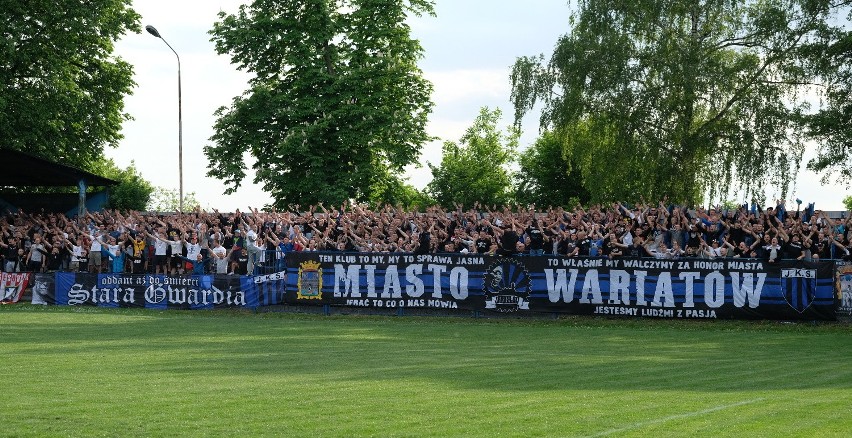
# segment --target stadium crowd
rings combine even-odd
[[[432,253],[475,253],[508,256],[549,254],[567,257],[741,258],[760,259],[771,263],[781,259],[849,259],[852,252],[852,213],[835,220],[811,206],[803,211],[788,212],[784,200],[767,209],[745,205],[735,209],[668,206],[662,201],[655,205],[639,204],[630,208],[621,203],[568,210],[559,207],[540,210],[533,207],[512,209],[476,204],[472,209],[448,211],[436,206],[418,213],[387,206],[376,211],[353,203],[330,209],[321,204],[303,209],[295,205],[288,211],[209,212],[160,214],[106,210],[71,219],[61,214],[19,212],[0,218],[2,261],[5,272],[41,272],[63,270],[82,272],[183,273],[259,274],[284,270],[284,255],[291,251],[330,251]]]

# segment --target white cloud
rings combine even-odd
[[[425,77],[434,84],[433,100],[437,106],[453,104],[460,102],[469,102],[473,100],[505,99],[509,92],[509,69],[488,69],[486,70],[465,70],[431,71],[424,72]]]

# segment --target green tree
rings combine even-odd
[[[516,175],[516,182],[515,195],[517,202],[521,204],[534,204],[538,206],[556,205],[570,207],[580,204],[585,204],[589,202],[590,196],[583,184],[582,177],[577,165],[568,160],[564,152],[564,138],[551,132],[545,132],[538,138],[534,144],[520,154],[519,161],[520,170]]]
[[[82,167],[99,160],[106,145],[113,146],[122,138],[120,133],[122,122],[130,118],[124,111],[124,96],[130,93],[134,85],[131,65],[112,55],[114,42],[128,31],[139,32],[139,16],[130,6],[132,0],[103,0],[95,2],[82,2],[78,0],[5,1],[0,11],[0,98],[0,136],[2,147],[26,152],[52,160]]]
[[[119,182],[119,184],[109,188],[109,198],[107,208],[123,210],[145,210],[148,204],[154,189],[153,185],[142,177],[135,166],[135,162],[131,161],[130,165],[124,169],[119,168],[112,159],[103,159],[90,166],[89,170],[93,173]]]
[[[843,202],[844,208],[848,211],[852,211],[852,195],[849,195],[844,198],[842,202]]]
[[[225,193],[236,191],[246,174],[245,152],[254,156],[255,181],[273,196],[275,207],[284,208],[288,203],[313,204],[319,201],[338,203],[350,199],[365,201],[371,197],[369,190],[388,175],[401,173],[404,166],[416,162],[422,145],[431,138],[425,132],[427,117],[432,107],[430,96],[432,87],[416,64],[423,54],[419,42],[413,39],[405,20],[408,14],[434,13],[430,0],[255,0],[232,15],[221,13],[211,32],[218,54],[229,54],[238,68],[255,73],[248,91],[217,111],[212,144],[204,148],[210,164],[208,175],[224,180],[230,187]]]
[[[180,199],[178,190],[158,186],[154,187],[145,210],[149,211],[164,212],[175,212],[179,211]],[[195,192],[185,192],[183,202],[184,208],[183,212],[191,212],[201,207],[200,203],[196,198]]]
[[[830,24],[844,3],[825,0],[790,0],[778,2],[713,0],[701,2],[690,0],[654,1],[587,0],[578,2],[569,33],[560,39],[548,63],[543,56],[519,58],[512,71],[512,98],[518,122],[538,101],[544,104],[540,124],[567,137],[565,153],[577,162],[594,200],[634,199],[640,195],[657,200],[666,195],[677,201],[698,202],[704,198],[719,199],[733,186],[751,195],[772,184],[786,193],[790,181],[795,178],[804,148],[803,121],[810,104],[806,93],[831,67],[811,65],[800,55],[802,49],[840,31]]]
[[[720,210],[732,211],[736,211],[742,204],[742,203],[736,200],[728,199],[730,200],[725,200],[718,204],[718,206],[722,209]]]
[[[432,206],[436,202],[425,191],[419,190],[399,177],[392,175],[388,175],[387,177],[377,181],[374,186],[369,190],[371,195],[369,201],[374,207],[379,208],[385,205],[397,206],[401,207],[407,211],[424,211],[426,207]]]
[[[427,185],[427,193],[434,197],[437,203],[447,208],[452,208],[457,203],[470,208],[476,203],[506,205],[512,200],[512,175],[508,167],[514,160],[514,156],[520,134],[518,130],[510,128],[505,135],[496,127],[502,115],[500,109],[490,110],[484,106],[474,122],[460,139],[459,143],[448,141],[444,142],[442,160],[439,166],[429,165],[434,179]]]
[[[824,106],[814,113],[806,116],[809,136],[818,140],[819,147],[817,156],[808,163],[808,167],[812,170],[823,173],[823,181],[826,182],[836,175],[838,180],[846,182],[847,186],[852,183],[852,30],[844,32],[838,32],[828,35],[824,40],[802,49],[802,53],[812,68],[828,70],[820,87],[816,89],[819,93]],[[851,9],[846,21],[852,21]]]

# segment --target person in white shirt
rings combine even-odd
[[[249,240],[247,243],[247,247],[249,256],[248,275],[255,275],[256,271],[259,273],[263,270],[266,260],[266,246],[262,237],[257,237],[257,239],[253,241]]]
[[[655,248],[650,238],[645,244],[645,248],[649,254],[658,259],[669,259],[673,258],[671,251],[669,251],[665,243],[661,241]]]
[[[186,258],[192,260],[196,260],[198,255],[201,254],[202,245],[199,242],[197,234],[193,233],[191,237],[184,236],[183,242],[187,249],[187,253]]]
[[[213,242],[212,254],[215,265],[215,273],[220,274],[226,274],[228,266],[227,250],[223,247],[218,239],[214,239]]]
[[[96,229],[90,237],[91,243],[89,251],[89,272],[94,273],[99,273],[103,271],[102,266],[103,264],[101,254],[102,245],[100,240],[101,236],[101,231]]]
[[[162,228],[154,234],[146,232],[145,233],[152,241],[154,248],[154,256],[155,274],[167,274],[167,258],[168,242],[160,237],[160,235],[165,233],[165,228]]]
[[[170,234],[171,239],[165,239],[155,235],[149,234],[149,236],[154,238],[169,245],[171,250],[171,256],[169,259],[166,273],[172,275],[183,274],[184,270],[184,263],[181,257],[183,257],[182,251],[183,249],[183,239],[179,239],[175,231]]]
[[[722,253],[721,249],[722,249],[719,245],[718,241],[714,240],[713,242],[712,240],[709,250],[711,257],[711,258],[722,257]]]
[[[249,244],[254,244],[258,236],[258,234],[255,230],[256,226],[252,225],[248,227],[248,231],[246,233],[246,237],[248,241]]]
[[[84,240],[83,236],[78,236],[76,244],[67,239],[67,236],[64,240],[71,248],[71,258],[69,268],[70,272],[78,272],[79,268],[80,258],[83,256]]]

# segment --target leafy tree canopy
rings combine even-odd
[[[114,146],[121,138],[121,124],[130,117],[124,113],[124,96],[129,93],[134,85],[131,65],[112,55],[114,42],[128,31],[139,32],[139,16],[130,6],[132,0],[102,0],[94,2],[82,2],[78,0],[30,0],[4,2],[0,12],[0,124],[1,147],[24,151],[52,160],[87,168],[87,164],[100,159],[105,145]]]
[[[845,32],[839,32],[802,49],[801,52],[807,61],[816,68],[828,69],[829,73],[824,76],[824,84],[819,88],[823,106],[814,114],[809,115],[806,119],[810,135],[818,140],[819,147],[817,156],[808,163],[809,168],[824,175],[823,181],[827,182],[834,176],[849,186],[852,182],[852,29]],[[852,22],[852,10],[847,16],[847,23]]]
[[[243,5],[236,14],[221,14],[211,33],[218,54],[229,54],[238,68],[255,73],[248,91],[217,111],[212,144],[204,148],[210,164],[208,174],[232,185],[225,193],[233,193],[246,176],[246,152],[254,158],[255,181],[272,195],[276,208],[295,202],[304,205],[325,201],[334,204],[350,199],[366,201],[373,195],[370,191],[389,175],[399,174],[406,165],[416,162],[422,145],[430,139],[425,130],[428,115],[432,108],[430,97],[432,87],[416,64],[423,52],[419,42],[411,38],[409,26],[404,21],[409,14],[433,14],[433,4],[426,0],[255,0],[249,5]]]
[[[419,190],[398,176],[392,175],[388,175],[384,178],[378,179],[370,190],[371,195],[369,201],[374,207],[379,208],[385,205],[397,206],[407,211],[425,211],[426,208],[434,205],[435,201],[424,191]]]
[[[152,184],[143,178],[136,168],[134,161],[125,169],[119,168],[112,159],[103,159],[90,166],[89,170],[94,173],[119,182],[119,184],[109,188],[109,200],[106,208],[124,210],[145,210],[149,201],[154,188]]]
[[[570,140],[551,132],[544,132],[532,146],[522,152],[519,157],[520,170],[516,173],[516,200],[520,205],[533,204],[539,206],[556,206],[573,207],[579,204],[585,204],[589,202],[590,196],[584,185],[578,166],[570,161],[566,155],[564,141]]]
[[[457,203],[468,208],[473,207],[475,203],[505,205],[512,199],[512,174],[508,166],[513,162],[520,131],[510,128],[505,135],[496,127],[502,115],[500,109],[490,110],[486,107],[480,110],[480,114],[457,143],[450,141],[444,142],[442,160],[439,166],[429,165],[434,179],[427,185],[427,192],[434,197],[437,203],[447,208],[453,208]]]
[[[180,205],[180,198],[178,190],[174,189],[169,189],[158,186],[154,187],[146,207],[144,210],[148,211],[163,212],[178,212]],[[196,198],[195,192],[184,193],[183,205],[184,207],[183,212],[189,212],[194,211],[200,208],[200,203]]]
[[[666,195],[678,202],[700,202],[705,196],[717,200],[734,187],[752,196],[768,185],[778,186],[784,194],[797,172],[806,139],[805,124],[812,104],[808,92],[832,93],[849,82],[835,75],[839,60],[805,56],[808,49],[816,51],[844,33],[834,18],[848,1],[810,0],[756,1],[708,0],[639,0],[627,2],[614,0],[579,0],[569,33],[560,38],[550,59],[546,63],[543,56],[518,58],[512,73],[512,99],[518,121],[538,102],[544,103],[540,126],[566,136],[565,153],[577,161],[594,201],[638,198],[661,199]],[[831,133],[821,140],[832,141]]]

